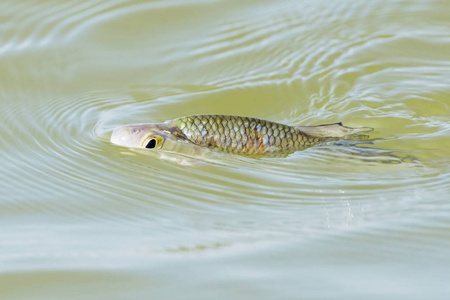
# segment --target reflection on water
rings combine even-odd
[[[441,1],[263,1],[259,2],[215,1],[149,1],[141,3],[125,1],[39,1],[32,2],[0,2],[0,118],[2,126],[0,137],[0,225],[0,295],[2,299],[77,299],[89,294],[91,299],[231,299],[284,299],[344,297],[357,300],[362,295],[398,296],[407,299],[448,298],[447,286],[449,234],[450,150],[450,79],[449,4]],[[174,153],[149,153],[110,145],[111,129],[124,124],[161,122],[186,115],[214,113],[255,117],[293,125],[312,125],[340,122],[353,127],[364,126],[376,128],[369,143],[340,142],[311,148],[283,158],[253,159],[221,154],[205,160]]]

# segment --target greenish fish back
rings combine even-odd
[[[175,120],[176,125],[191,143],[212,149],[246,156],[263,155],[270,153],[289,153],[307,148],[325,141],[327,138],[310,136],[295,127],[274,122],[253,118],[236,116],[218,115],[195,115],[180,118]]]

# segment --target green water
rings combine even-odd
[[[450,295],[450,1],[90,1],[38,1],[0,1],[0,299],[427,299],[448,299]],[[293,125],[313,125],[343,121],[344,125],[373,127],[370,144],[320,146],[297,152],[285,158],[253,159],[222,154],[213,161],[199,159],[183,164],[157,156],[112,145],[109,140],[113,128],[123,124],[159,122],[191,114],[225,114],[255,117]]]

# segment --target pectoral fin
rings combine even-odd
[[[345,126],[340,123],[335,123],[333,124],[327,124],[315,126],[297,126],[296,128],[308,135],[314,137],[322,137],[320,138],[328,137],[343,138],[361,133],[362,132],[369,132],[374,129],[369,127],[364,127],[354,128]]]

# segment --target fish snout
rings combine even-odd
[[[122,126],[114,129],[113,131],[110,139],[111,143],[122,146],[131,147],[139,147],[140,136],[142,132],[142,129],[135,127],[126,126]]]
[[[110,139],[111,143],[118,145],[123,145],[126,139],[126,135],[127,136],[125,131],[126,129],[122,127],[116,127],[118,128],[114,128]]]

